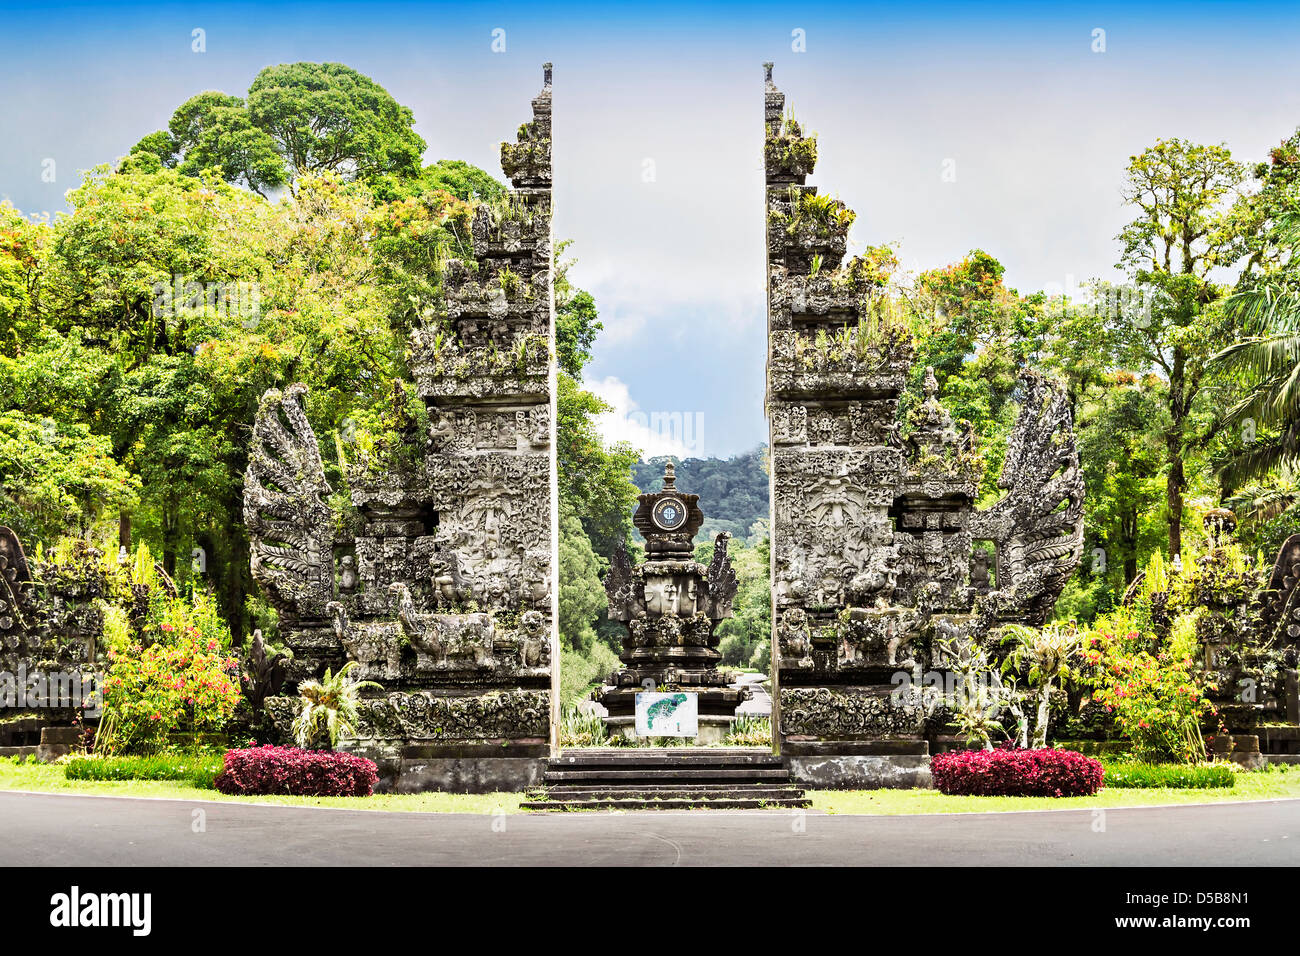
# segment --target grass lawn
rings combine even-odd
[[[170,781],[96,781],[66,780],[62,766],[27,762],[20,764],[11,759],[0,759],[0,790],[28,790],[57,793],[167,798],[295,806],[307,806],[370,810],[474,813],[517,812],[524,795],[515,793],[469,794],[430,793],[414,794],[381,794],[366,798],[282,796],[228,796],[213,790],[199,789],[186,782]]]
[[[947,796],[936,790],[808,791],[813,808],[827,813],[893,815],[902,814],[978,812],[1188,804],[1285,798],[1300,798],[1300,767],[1283,765],[1267,771],[1237,774],[1235,786],[1208,789],[1136,788],[1103,788],[1096,796],[1059,798],[1041,797],[985,797]]]
[[[1300,767],[1278,767],[1266,772],[1238,774],[1235,787],[1208,789],[1103,789],[1097,796],[1066,798],[978,797],[946,796],[934,790],[808,791],[813,810],[836,814],[865,814],[884,815],[1138,806],[1203,803],[1300,797]],[[519,813],[524,794],[498,793],[475,795],[439,793],[405,794],[383,794],[365,798],[273,796],[227,796],[178,781],[66,781],[62,766],[0,759],[0,790],[27,790],[55,793],[151,797],[264,804],[410,812]]]

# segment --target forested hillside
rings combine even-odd
[[[705,522],[696,538],[697,542],[710,541],[718,532],[726,531],[736,539],[754,544],[766,536],[769,516],[769,492],[766,445],[727,459],[713,458],[695,458],[675,460],[678,487],[685,492],[699,495]],[[639,461],[633,468],[633,481],[644,493],[661,490],[664,465],[670,458],[660,456]]]

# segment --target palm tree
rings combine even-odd
[[[1245,427],[1249,421],[1255,429],[1269,433],[1268,437],[1257,438],[1221,466],[1219,475],[1228,489],[1272,473],[1300,473],[1300,212],[1284,217],[1279,224],[1280,244],[1291,251],[1290,259],[1278,277],[1228,297],[1228,307],[1237,313],[1250,336],[1217,353],[1210,362],[1221,371],[1239,373],[1247,384],[1246,395],[1222,415],[1221,425]]]
[[[1239,487],[1233,494],[1224,501],[1224,505],[1234,511],[1243,522],[1262,524],[1275,520],[1300,507],[1300,484],[1295,473],[1285,473],[1269,483],[1253,483]]]
[[[1046,747],[1050,716],[1050,706],[1053,682],[1069,673],[1068,661],[1070,656],[1081,647],[1083,636],[1073,625],[1050,625],[1041,629],[1014,624],[1004,626],[1004,635],[1015,641],[1014,648],[1004,663],[1004,670],[1017,670],[1027,664],[1029,680],[1038,690],[1038,704],[1032,746],[1036,748]]]
[[[349,661],[334,675],[328,667],[322,680],[306,680],[299,685],[299,712],[293,722],[292,729],[299,747],[307,749],[327,738],[329,750],[335,746],[341,734],[354,732],[358,716],[361,689],[370,688],[383,689],[373,681],[354,682],[347,675],[357,665],[357,661]]]

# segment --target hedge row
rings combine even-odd
[[[279,794],[321,796],[370,796],[377,781],[377,767],[374,762],[354,755],[321,751],[309,751],[288,747],[263,746],[254,748],[228,751],[225,756],[224,770],[215,780],[216,790],[228,794]]]
[[[936,754],[931,759],[931,772],[935,787],[946,795],[1037,796],[1059,797],[1095,794],[1103,782],[1103,768],[1100,762],[1075,752],[1048,748],[1034,749],[1003,749],[992,750],[967,750]]]
[[[1105,768],[1105,786],[1116,788],[1166,788],[1189,789],[1230,788],[1235,786],[1236,775],[1232,769],[1221,764],[1196,765],[1126,763],[1106,763]]]
[[[223,758],[218,755],[160,754],[143,756],[74,756],[64,766],[65,779],[72,780],[112,781],[142,780],[189,781],[200,787],[211,788],[213,779],[223,768]]]

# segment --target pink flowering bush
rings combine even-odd
[[[107,752],[149,753],[166,745],[170,732],[219,732],[230,718],[239,699],[238,660],[223,649],[217,640],[205,637],[193,626],[179,630],[165,622],[160,628],[163,638],[145,648],[132,644],[120,649],[110,649],[106,655],[107,673],[101,683],[105,712],[111,715],[112,734],[102,731],[101,748]]]
[[[315,796],[371,796],[378,776],[376,763],[355,755],[324,751],[309,751],[291,747],[268,746],[228,751],[225,755],[224,771],[214,780],[215,789],[226,794],[281,794]]]
[[[1180,619],[1165,638],[1142,630],[1122,613],[1099,618],[1086,637],[1084,675],[1093,687],[1092,697],[1114,719],[1123,736],[1130,739],[1135,757],[1148,762],[1174,761],[1193,764],[1206,756],[1201,726],[1219,723],[1219,716],[1207,694],[1218,689],[1198,665],[1194,618]]]
[[[166,748],[175,734],[219,734],[230,720],[240,699],[239,660],[231,651],[231,636],[211,593],[198,587],[185,596],[166,585],[147,547],[141,544],[133,561],[126,564],[111,563],[106,572],[101,662],[105,666],[97,683],[102,694],[103,714],[96,731],[95,749],[102,754],[150,754]]]
[[[1027,749],[1000,748],[993,750],[971,750],[936,754],[931,759],[931,771],[934,784],[941,792],[952,795],[1041,796],[1058,797],[1092,795],[1103,785],[1103,768],[1100,762],[1076,752],[1049,748]]]

